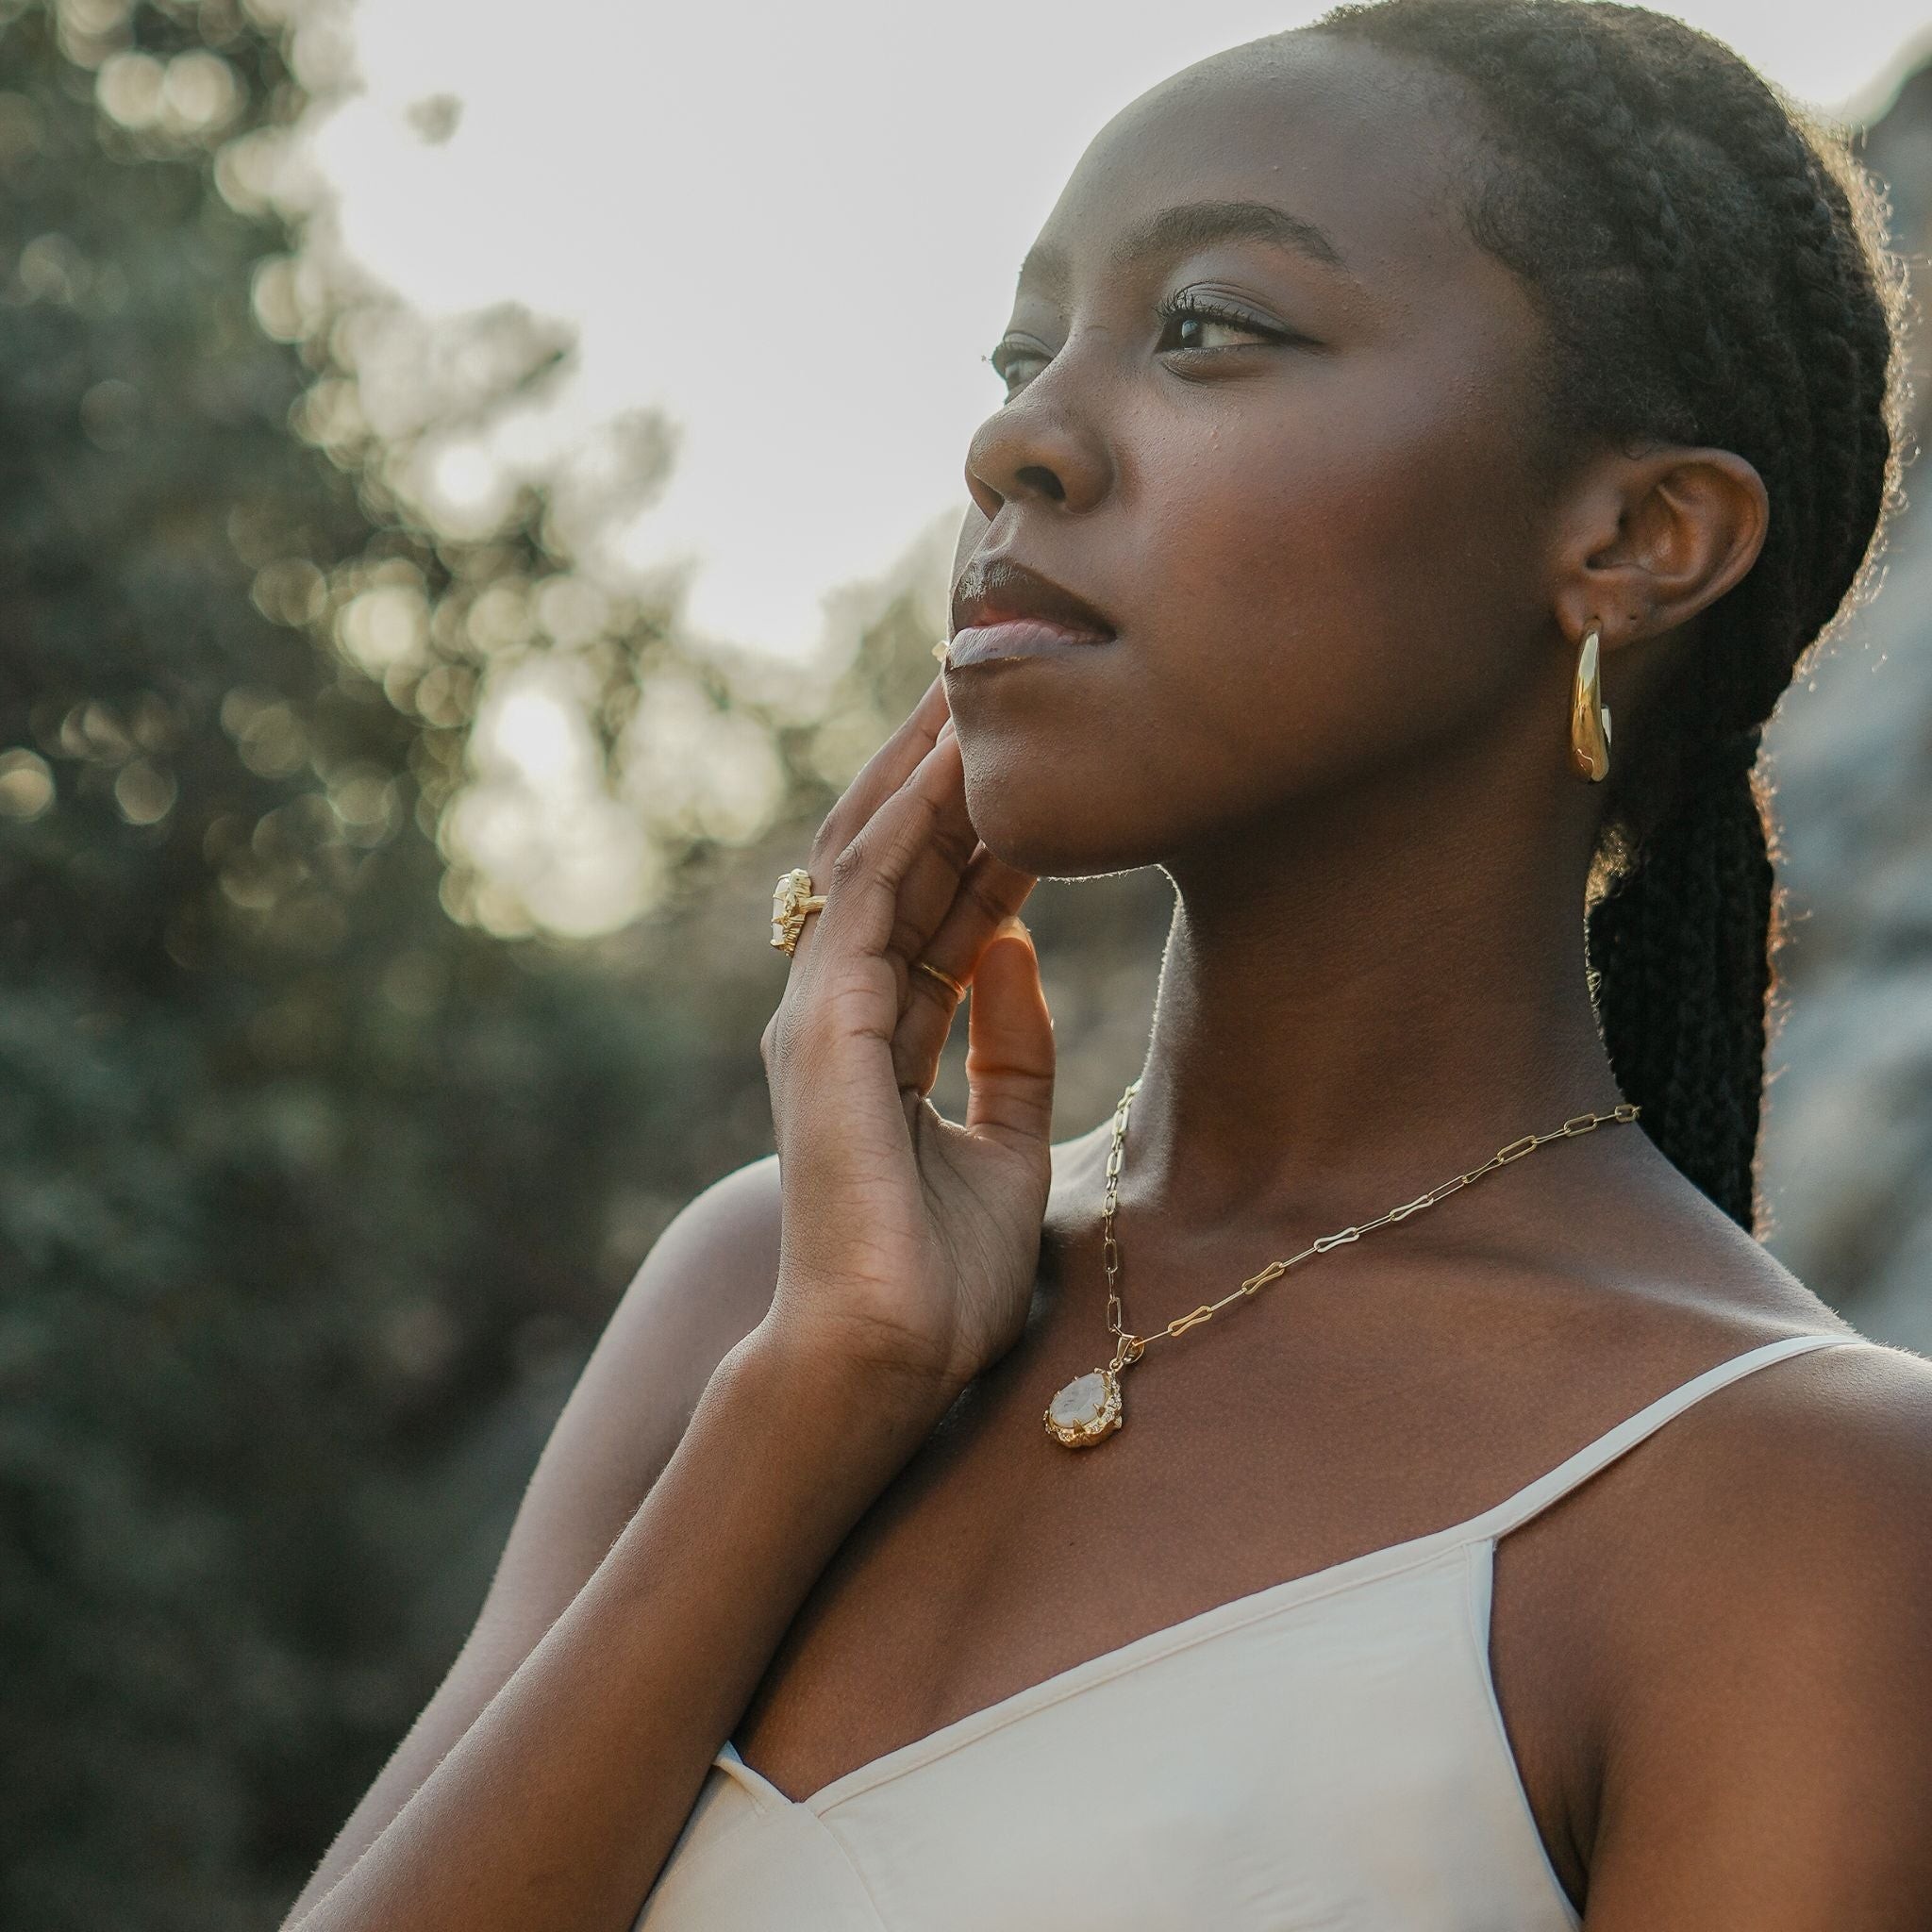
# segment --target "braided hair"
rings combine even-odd
[[[1721,42],[1667,16],[1608,0],[1373,0],[1333,8],[1313,30],[1418,58],[1474,91],[1484,154],[1466,212],[1473,238],[1519,275],[1544,315],[1549,340],[1537,457],[1556,472],[1588,449],[1664,441],[1725,448],[1756,465],[1772,502],[1767,540],[1748,575],[1699,616],[1693,645],[1635,727],[1620,731],[1584,912],[1591,983],[1614,1075],[1657,1144],[1695,1185],[1750,1232],[1757,1232],[1757,1152],[1781,912],[1767,786],[1756,766],[1762,727],[1816,638],[1870,591],[1881,527],[1898,500],[1905,385],[1895,347],[1905,303],[1902,271],[1885,244],[1881,196],[1839,133],[1814,123]]]

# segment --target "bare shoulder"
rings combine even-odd
[[[1845,1924],[1905,1928],[1932,1922],[1932,1835],[1924,1831],[1923,1794],[1932,1783],[1932,1367],[1923,1357],[1863,1341],[1778,1362],[1709,1396],[1664,1434],[1683,1433],[1638,1484],[1639,1545],[1610,1592],[1618,1607],[1603,1627],[1610,1647],[1611,1715],[1591,1888],[1591,1925],[1793,1928]]]
[[[697,1402],[722,1358],[758,1324],[770,1307],[779,1262],[781,1207],[778,1159],[771,1154],[732,1171],[694,1196],[659,1235],[624,1292],[573,1394],[572,1404],[608,1414],[616,1436],[604,1461],[636,1501],[679,1441]]]
[[[612,1317],[611,1327],[621,1333],[635,1325],[650,1324],[662,1340],[675,1339],[695,1348],[698,1360],[710,1354],[714,1341],[724,1340],[720,1355],[761,1319],[769,1306],[775,1282],[780,1245],[782,1199],[778,1158],[769,1154],[731,1171],[696,1194],[669,1223],[643,1259]],[[704,1367],[707,1379],[716,1358]]]
[[[1739,1537],[1763,1558],[1776,1561],[1776,1548],[1835,1547],[1843,1557],[1869,1544],[1874,1560],[1900,1544],[1932,1544],[1932,1360],[1846,1332],[1847,1345],[1816,1351],[1745,1377],[1692,1410],[1686,1420],[1705,1465],[1699,1501],[1708,1507],[1722,1495]]]
[[[722,1359],[764,1318],[774,1294],[780,1261],[782,1204],[778,1158],[773,1154],[732,1171],[691,1201],[662,1232],[618,1303],[543,1450],[498,1575],[502,1594],[548,1598],[562,1579],[574,1591],[602,1557],[681,1441],[698,1402]],[[1053,1148],[1055,1187],[1093,1166],[1091,1133]]]
[[[698,1401],[722,1358],[755,1327],[769,1307],[778,1266],[780,1203],[777,1157],[766,1156],[726,1174],[690,1201],[663,1230],[622,1295],[545,1443],[499,1565],[486,1618],[505,1620],[520,1632],[545,1627],[603,1558],[680,1442]]]
[[[1789,1641],[1793,1611],[1816,1610],[1842,1636],[1867,1619],[1878,1641],[1897,1587],[1913,1579],[1932,1587],[1932,1360],[1847,1333],[1848,1343],[1775,1362],[1706,1397],[1659,1439],[1645,1531],[1660,1567],[1689,1591],[1722,1594],[1727,1606],[1723,1626],[1731,1636],[1782,1624]],[[1932,1647],[1932,1621],[1915,1614],[1911,1623]]]

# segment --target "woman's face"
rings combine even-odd
[[[974,826],[995,854],[1041,875],[1086,875],[1292,833],[1298,808],[1490,740],[1488,750],[1561,777],[1572,660],[1551,614],[1546,553],[1552,506],[1527,458],[1544,347],[1525,289],[1464,229],[1469,136],[1446,82],[1394,58],[1309,31],[1238,49],[1181,73],[1127,108],[1092,142],[1028,256],[996,362],[1010,397],[973,438],[966,471],[973,498],[956,570],[955,625],[993,622],[1017,594],[998,588],[1002,559],[1028,568],[1102,614],[1116,635],[1048,654],[970,662],[946,674]]]

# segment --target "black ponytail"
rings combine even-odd
[[[1421,58],[1474,92],[1491,155],[1468,209],[1472,234],[1531,286],[1550,325],[1549,456],[1658,440],[1727,448],[1757,466],[1772,500],[1771,528],[1746,579],[1705,612],[1676,680],[1618,733],[1585,924],[1597,1011],[1616,1078],[1662,1152],[1726,1213],[1756,1233],[1757,1142],[1781,925],[1769,789],[1756,763],[1763,726],[1813,642],[1869,582],[1883,523],[1897,498],[1904,386],[1895,347],[1905,298],[1899,268],[1884,244],[1880,198],[1839,135],[1812,125],[1724,44],[1666,16],[1604,0],[1375,0],[1335,8],[1317,29]]]

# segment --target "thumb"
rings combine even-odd
[[[966,1123],[967,1130],[1042,1148],[1050,1142],[1055,1069],[1055,1039],[1030,932],[1017,915],[1010,915],[997,927],[975,966],[972,979],[966,1069],[969,1091]]]

